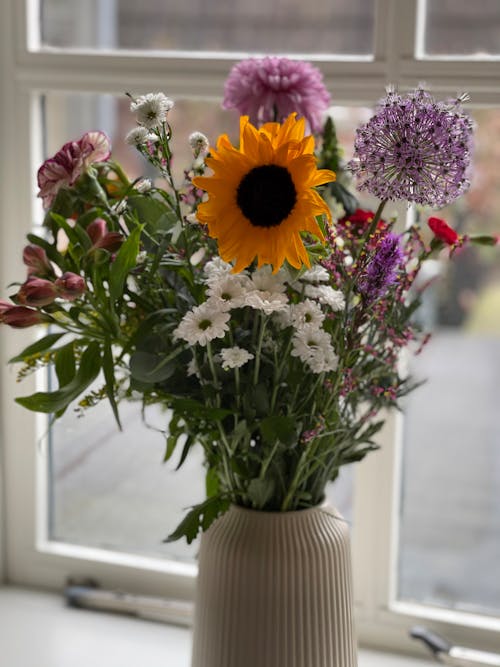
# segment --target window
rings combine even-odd
[[[385,0],[369,2],[317,2],[304,13],[303,3],[232,3],[230,13],[222,0],[209,5],[191,0],[166,21],[165,2],[144,2],[139,15],[132,1],[4,0],[1,26],[3,123],[1,127],[0,278],[3,293],[8,282],[23,272],[18,259],[26,232],[39,213],[29,196],[35,190],[34,175],[42,156],[83,130],[98,126],[124,136],[123,91],[163,90],[175,99],[188,128],[217,132],[228,122],[218,109],[224,81],[231,64],[248,52],[274,50],[306,55],[321,67],[345,135],[344,146],[362,108],[374,104],[390,81],[405,90],[425,80],[439,97],[470,90],[482,135],[477,156],[477,180],[463,210],[459,206],[448,214],[471,225],[486,219],[491,232],[500,233],[496,172],[500,142],[498,73],[500,6],[491,0],[426,2]],[[388,421],[382,450],[346,473],[344,485],[332,490],[336,500],[353,519],[353,556],[360,637],[363,642],[408,650],[407,629],[418,619],[473,646],[492,648],[500,625],[499,597],[491,582],[500,580],[498,542],[500,441],[490,397],[498,395],[498,320],[486,336],[481,304],[498,285],[498,255],[493,266],[469,258],[470,285],[459,287],[461,277],[446,276],[425,312],[438,329],[434,341],[416,361],[415,372],[431,379],[408,403],[406,420],[398,417]],[[61,588],[67,576],[94,576],[103,586],[191,598],[195,571],[191,551],[169,551],[161,542],[188,496],[177,509],[170,500],[184,479],[161,465],[161,447],[153,431],[140,427],[132,405],[124,435],[114,432],[107,415],[69,417],[47,435],[47,422],[17,407],[13,396],[30,392],[29,382],[17,387],[14,370],[5,364],[30,335],[0,329],[1,409],[2,415],[6,574],[10,582]],[[427,430],[437,435],[427,406],[443,408],[434,416],[442,427],[452,400],[437,406],[433,393],[457,384],[479,388],[471,396],[452,399],[469,420],[459,428],[465,440],[460,460],[470,496],[452,487],[461,474],[449,428],[459,425],[453,415],[434,449]],[[487,575],[472,591],[460,573],[466,564]],[[454,560],[441,548],[451,521],[456,522]],[[441,350],[474,363],[474,376],[462,364],[448,363]],[[483,417],[471,416],[471,406],[486,387],[487,395],[480,405]],[[467,325],[452,320],[463,316],[459,309],[467,308]],[[134,169],[133,156],[124,152],[120,157]],[[152,423],[162,423],[166,415],[152,414]],[[459,295],[458,307],[451,313],[452,295]],[[98,448],[96,433],[107,442]],[[447,478],[444,465],[453,465]]]

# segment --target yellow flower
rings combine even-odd
[[[315,216],[324,214],[330,218],[328,206],[314,188],[319,185],[335,180],[334,171],[316,169],[313,136],[304,137],[305,119],[296,120],[296,114],[291,114],[283,124],[267,123],[257,130],[244,115],[240,121],[240,148],[233,147],[226,134],[219,137],[216,149],[212,149],[206,161],[214,175],[192,179],[196,186],[208,192],[208,200],[200,204],[197,213],[198,220],[208,226],[209,235],[218,240],[220,257],[227,262],[235,262],[234,272],[240,272],[257,258],[258,266],[271,263],[274,273],[278,271],[286,259],[293,267],[310,266],[309,256],[301,238],[301,232],[308,232],[325,241]]]

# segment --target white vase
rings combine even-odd
[[[202,537],[199,556],[199,570],[193,644],[192,667],[357,667],[357,655],[353,624],[352,580],[348,526],[333,508],[326,504],[316,508],[286,513],[254,511],[234,506],[214,523]]]

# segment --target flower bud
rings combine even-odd
[[[67,272],[55,281],[55,285],[58,290],[59,296],[65,300],[72,301],[79,297],[86,291],[86,287],[84,279],[81,276],[71,272]]]
[[[14,328],[26,328],[47,321],[46,315],[34,309],[23,306],[11,306],[3,311],[3,309],[5,302],[0,303],[0,323],[4,323]]]
[[[86,231],[92,241],[92,250],[100,248],[113,252],[119,249],[124,240],[122,234],[118,232],[109,232],[108,230],[106,221],[100,218],[98,218],[89,224]]]
[[[41,277],[53,275],[53,270],[46,253],[44,249],[36,245],[27,245],[23,250],[23,262],[28,268],[28,275],[35,275]]]
[[[435,217],[430,217],[428,220],[428,225],[437,239],[448,245],[455,245],[459,240],[459,236],[456,231],[449,226],[445,220]]]
[[[58,295],[58,291],[54,283],[48,280],[31,275],[27,280],[20,288],[15,298],[17,302],[23,305],[39,307],[45,306],[50,304],[55,300]]]

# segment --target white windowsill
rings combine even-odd
[[[0,588],[0,642],[2,663],[11,667],[69,667],[86,667],[90,664],[99,667],[189,667],[191,634],[188,629],[112,614],[68,608],[60,595],[6,586]],[[369,651],[360,651],[359,667],[429,667],[434,663]]]

